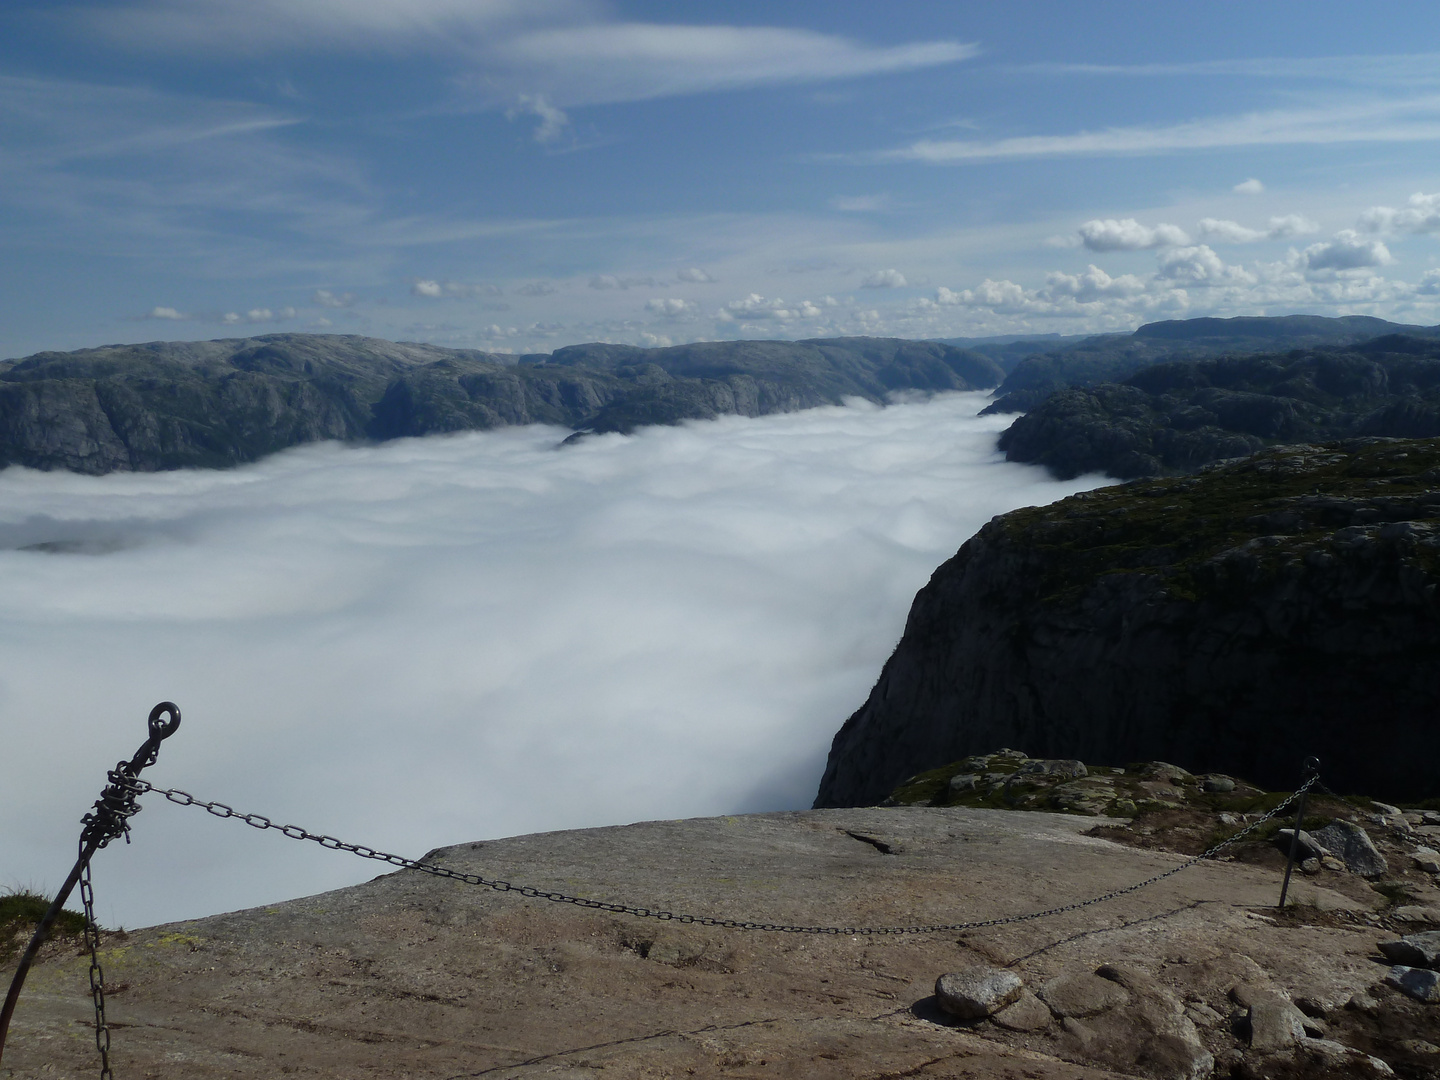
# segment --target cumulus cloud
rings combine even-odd
[[[678,271],[676,275],[678,281],[688,283],[712,283],[716,280],[703,269],[696,267],[688,267]]]
[[[1440,295],[1440,269],[1432,269],[1425,272],[1416,287],[1416,293],[1423,295]]]
[[[1146,288],[1145,283],[1135,275],[1127,274],[1114,277],[1091,263],[1085,272],[1075,276],[1053,271],[1047,275],[1047,292],[1053,296],[1070,296],[1083,303],[1109,297],[1128,297],[1142,294]]]
[[[907,281],[903,274],[892,268],[873,271],[861,281],[861,286],[865,288],[889,288],[906,287]]]
[[[1342,230],[1330,241],[1312,245],[1303,252],[1304,263],[1307,269],[1313,271],[1345,271],[1362,270],[1392,264],[1394,260],[1385,244],[1377,239],[1365,239],[1353,230]]]
[[[1094,219],[1081,225],[1078,232],[1084,246],[1090,250],[1100,252],[1149,249],[1189,244],[1190,239],[1184,231],[1176,226],[1162,223],[1152,228],[1143,225],[1133,218],[1120,219]]]
[[[253,308],[242,314],[234,311],[225,313],[219,316],[218,321],[223,325],[236,325],[244,323],[255,324],[259,323],[278,322],[294,318],[297,313],[295,308],[287,306],[277,312],[267,308]]]
[[[650,276],[628,276],[622,277],[610,274],[600,274],[592,277],[588,283],[590,288],[598,290],[609,290],[614,289],[625,290],[635,287],[642,287],[653,288],[660,287],[663,283]],[[687,271],[683,271],[676,276],[682,281],[694,281],[698,279],[681,276]],[[700,274],[704,271],[694,271]]]
[[[1264,185],[1260,180],[1253,178],[1249,178],[1235,185],[1232,190],[1237,193],[1241,194],[1252,195],[1263,193],[1265,189]]]
[[[168,306],[155,306],[147,313],[145,317],[150,319],[173,320],[185,320],[190,317],[173,308]]]
[[[1179,248],[1160,254],[1157,278],[1189,287],[1204,287],[1228,284],[1254,284],[1257,280],[1254,274],[1240,266],[1228,265],[1207,245],[1202,244]]]
[[[693,313],[695,309],[695,304],[689,300],[674,298],[664,298],[662,299],[649,299],[645,305],[647,310],[664,317],[673,318]]]
[[[546,281],[533,281],[519,287],[515,291],[517,295],[536,297],[554,294],[557,290],[554,285]]]
[[[0,866],[18,882],[54,888],[73,859],[73,817],[93,799],[107,764],[132,751],[155,700],[177,700],[186,722],[147,777],[282,820],[414,856],[438,845],[540,830],[809,805],[834,731],[865,696],[901,631],[914,591],[989,516],[1083,488],[998,459],[992,442],[1009,418],[976,418],[985,395],[954,395],[915,405],[826,409],[756,420],[738,418],[594,439],[556,452],[563,430],[528,428],[347,448],[332,444],[297,449],[242,469],[98,477],[10,469],[0,473],[0,677],[8,716],[45,716],[44,725],[12,725],[0,763],[0,816],[28,827],[0,831]],[[143,797],[133,843],[99,855],[101,922],[136,926],[260,904],[371,878],[374,867],[342,854],[328,855]],[[25,548],[60,543],[74,555]]]
[[[487,283],[468,283],[447,280],[443,282],[431,279],[418,279],[412,282],[411,290],[412,295],[429,298],[441,298],[470,299],[503,295],[503,291],[497,286]],[[346,304],[327,304],[323,306],[349,306]],[[353,303],[353,297],[347,293],[343,298],[349,298]]]
[[[316,289],[312,296],[312,303],[318,306],[328,308],[343,308],[350,307],[355,301],[355,295],[349,292],[337,293],[324,289]],[[417,295],[431,295],[430,293],[417,293]],[[431,282],[426,284],[435,285]]]
[[[1245,227],[1231,220],[1208,218],[1202,219],[1198,225],[1199,234],[1204,238],[1231,243],[1248,243],[1264,240],[1275,240],[1313,233],[1319,230],[1319,224],[1299,214],[1271,217],[1266,228],[1262,230]]]
[[[1402,231],[1417,233],[1426,233],[1440,230],[1440,193],[1426,194],[1417,192],[1410,197],[1406,207],[1402,209],[1379,206],[1369,208],[1361,214],[1360,224],[1363,229],[1370,232],[1386,233]]]
[[[816,318],[823,314],[822,308],[807,299],[795,304],[788,304],[781,298],[768,299],[758,294],[752,293],[744,298],[727,303],[716,315],[721,321],[744,320],[768,320],[787,321],[799,318]]]

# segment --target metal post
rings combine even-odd
[[[83,817],[79,858],[39,924],[19,963],[0,1013],[0,1058],[2,1058],[9,1025],[30,967],[69,896],[95,852],[119,836],[128,834],[128,818],[141,809],[128,785],[142,770],[155,762],[160,743],[178,729],[181,717],[179,708],[171,702],[161,702],[151,710],[148,721],[148,737],[129,762],[120,762],[108,775],[110,781],[92,810]]]
[[[1299,848],[1301,827],[1303,821],[1308,793],[1308,786],[1302,787],[1298,803],[1297,814],[1280,897],[1277,907],[1284,908],[1293,868]],[[1307,758],[1303,764],[1305,775],[1303,780],[1308,781],[1319,772],[1320,764],[1318,758],[1312,756]]]

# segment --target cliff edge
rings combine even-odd
[[[935,573],[913,604],[904,635],[866,702],[835,735],[816,807],[874,804],[916,773],[998,746],[1015,746],[1036,757],[1113,761],[1168,759],[1193,770],[1242,774],[1274,787],[1294,786],[1303,756],[1319,755],[1331,785],[1400,800],[1439,795],[1440,613],[1440,440],[1363,439],[1342,443],[1280,447],[1185,478],[1141,481],[1007,514],[990,522]]]

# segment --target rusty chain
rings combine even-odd
[[[105,1015],[104,984],[104,973],[99,961],[100,934],[94,913],[94,898],[90,875],[90,865],[86,861],[79,883],[84,915],[84,939],[90,953],[89,979],[95,1014],[95,1034],[96,1046],[101,1058],[101,1080],[114,1080],[109,1057],[111,1039]]]
[[[1033,921],[1086,908],[1144,889],[1216,856],[1221,851],[1247,836],[1284,811],[1319,780],[1314,773],[1298,790],[1244,829],[1169,870],[1142,881],[1091,898],[1034,912],[968,922],[906,926],[854,926],[840,927],[779,924],[688,914],[580,897],[471,874],[350,843],[328,835],[312,833],[296,825],[278,825],[264,815],[240,812],[224,803],[201,800],[181,790],[160,788],[136,778],[128,783],[135,796],[151,791],[180,806],[197,806],[222,819],[233,818],[259,830],[276,830],[288,838],[314,842],[325,848],[352,853],[360,857],[497,891],[618,914],[718,928],[817,935],[872,936],[967,931]]]

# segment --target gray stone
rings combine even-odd
[[[1215,775],[1205,777],[1203,783],[1204,791],[1211,793],[1229,793],[1234,791],[1236,786],[1235,781],[1228,777]]]
[[[1087,768],[1081,761],[1073,759],[1038,759],[1026,762],[1018,771],[1022,774],[1030,775],[1034,774],[1072,779],[1084,778],[1089,775]]]
[[[1402,905],[1390,911],[1390,917],[1397,921],[1406,922],[1424,923],[1433,925],[1440,924],[1440,909],[1431,906],[1419,905]]]
[[[1131,994],[1119,983],[1088,972],[1064,973],[1048,982],[1038,990],[1039,996],[1056,1016],[1081,1018],[1095,1015],[1115,1006],[1129,1004]]]
[[[948,782],[948,788],[951,794],[961,794],[975,790],[980,778],[977,774],[971,773],[953,775]]]
[[[1296,854],[1297,859],[1302,862],[1309,859],[1318,859],[1331,852],[1310,833],[1302,830],[1299,835],[1299,843]],[[1277,831],[1274,838],[1275,846],[1288,856],[1290,852],[1294,830],[1290,828],[1282,828]]]
[[[1420,847],[1409,854],[1416,868],[1428,874],[1440,874],[1440,852],[1428,847]]]
[[[960,972],[942,974],[936,981],[935,994],[941,1007],[951,1014],[964,1019],[984,1019],[1018,1000],[1024,989],[1022,980],[1013,971],[985,966],[975,966]]]
[[[1049,1026],[1051,1022],[1051,1013],[1045,1004],[1031,992],[1024,990],[1016,1001],[993,1014],[991,1018],[995,1023],[1010,1030],[1025,1032],[1037,1031]]]
[[[1383,941],[1378,944],[1378,948],[1385,957],[1396,964],[1420,968],[1440,969],[1440,931],[1428,931],[1410,935],[1406,935],[1397,941]]]
[[[1274,990],[1257,988],[1247,984],[1241,984],[1232,989],[1231,996],[1248,1010],[1249,1039],[1252,1050],[1261,1053],[1276,1053],[1292,1047],[1305,1036],[1306,1016],[1283,994]]]
[[[1385,978],[1385,982],[1415,999],[1430,1004],[1440,1003],[1440,972],[1428,969],[1396,965]]]
[[[1313,833],[1313,839],[1341,859],[1350,871],[1365,877],[1377,877],[1387,872],[1388,865],[1385,859],[1375,848],[1367,833],[1357,825],[1346,821],[1337,821]]]
[[[1384,1062],[1333,1040],[1306,1037],[1299,1040],[1296,1047],[1303,1059],[1309,1063],[1324,1069],[1328,1073],[1344,1069],[1343,1075],[1359,1077],[1389,1077],[1394,1075],[1393,1070]]]

